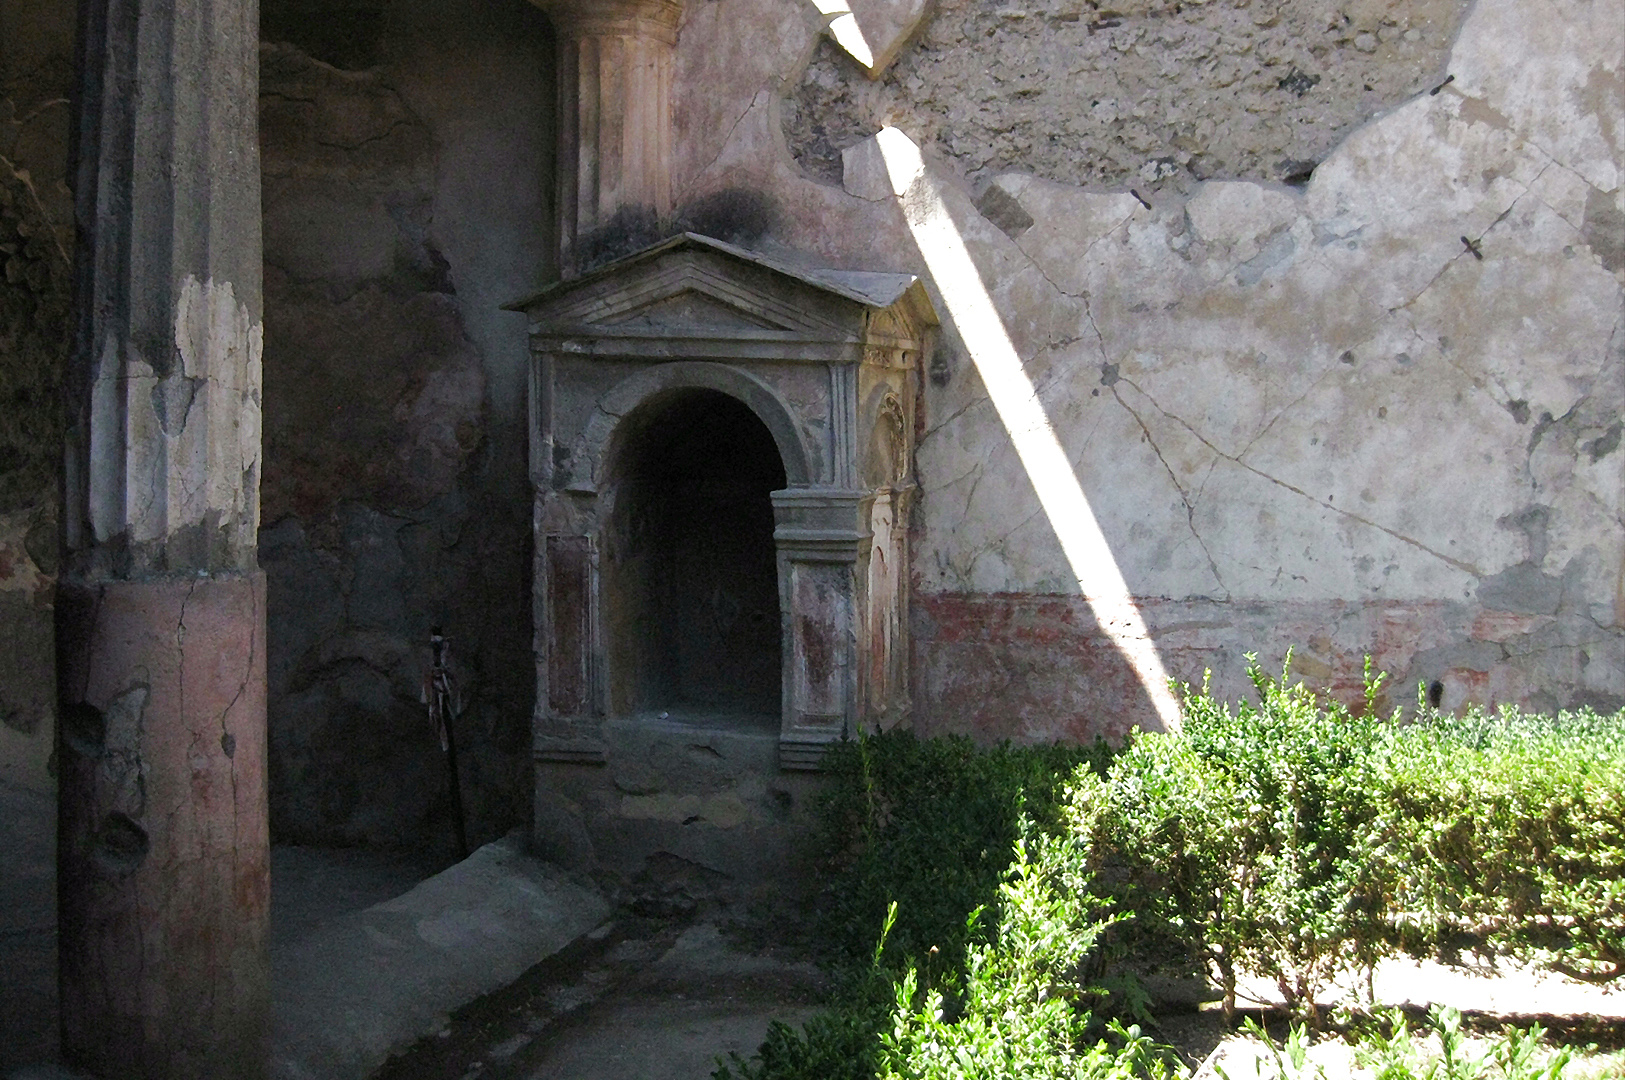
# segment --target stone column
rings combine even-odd
[[[262,331],[257,0],[90,0],[85,6],[77,195],[80,328],[67,388],[69,416],[64,495],[64,566],[57,607],[60,710],[59,908],[61,1010],[65,1058],[100,1077],[265,1078],[269,1021],[264,579],[257,566]]]
[[[558,188],[560,264],[566,277],[575,276],[600,250],[615,256],[656,237],[671,215],[672,124],[670,95],[681,0],[533,0],[550,15],[559,33],[559,160]]]

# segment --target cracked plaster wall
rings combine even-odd
[[[1222,689],[1240,690],[1240,653],[1297,647],[1301,673],[1346,689],[1366,650],[1396,674],[1397,701],[1420,679],[1445,682],[1445,702],[1512,699],[1541,707],[1625,699],[1625,490],[1621,28],[1609,0],[1561,0],[1538,11],[1508,0],[1479,0],[1459,26],[1455,4],[1360,8],[1374,32],[1249,30],[1237,5],[1190,5],[1195,23],[1137,7],[1081,44],[1098,50],[1132,32],[1116,112],[1075,116],[1078,142],[1047,141],[1075,106],[1076,81],[1017,97],[965,84],[988,50],[938,39],[996,20],[995,43],[1039,57],[1091,23],[945,7],[879,87],[840,70],[833,100],[800,89],[830,74],[817,16],[800,0],[705,0],[685,14],[675,91],[677,205],[752,222],[752,243],[803,250],[834,266],[921,269],[900,211],[855,164],[836,176],[831,154],[888,120],[912,128],[1172,672],[1188,679],[1213,665]],[[477,17],[464,5],[395,0],[342,11],[349,30],[265,49],[266,443],[261,557],[270,577],[273,796],[280,829],[308,839],[409,842],[445,833],[438,756],[416,701],[420,641],[432,620],[447,623],[470,691],[468,789],[479,832],[520,817],[529,708],[522,320],[497,308],[548,276],[549,43],[540,17],[518,0]],[[1134,682],[1068,581],[1058,546],[947,313],[943,344],[925,386],[919,466],[924,491],[915,520],[915,693],[921,727],[1031,738],[1085,735],[1143,719]],[[0,0],[0,151],[29,184],[66,250],[70,240],[65,169],[73,26],[58,4]],[[44,785],[55,476],[6,467],[20,494],[0,512],[0,617],[20,635],[0,690],[42,706],[0,726],[0,767]],[[1267,109],[1180,148],[1181,64],[1150,74],[1170,31],[1204,37],[1209,17],[1242,28],[1250,67],[1235,92]],[[1299,189],[1271,184],[1287,160],[1322,162]],[[1141,168],[1171,145],[1181,171],[1149,184]],[[1293,69],[1323,78],[1301,94],[1279,84]],[[823,150],[795,133],[830,133]]]
[[[1536,8],[1510,0],[1478,0],[1439,55],[1387,85],[1395,96],[1453,76],[1436,94],[1425,88],[1359,126],[1361,110],[1309,118],[1302,154],[1323,160],[1301,188],[1250,180],[1172,184],[1140,201],[1136,153],[1094,175],[966,157],[928,140],[924,157],[1171,672],[1191,680],[1212,665],[1221,691],[1239,693],[1248,648],[1273,661],[1294,644],[1300,673],[1348,692],[1368,651],[1394,675],[1393,701],[1413,700],[1417,681],[1442,681],[1444,705],[1510,700],[1538,707],[1625,703],[1625,455],[1619,448],[1625,385],[1621,63],[1625,30],[1609,0],[1563,0]],[[1036,738],[1121,730],[1148,717],[1143,693],[1072,584],[1057,541],[946,310],[945,334],[925,387],[914,536],[916,718],[923,728]],[[785,130],[821,29],[817,15],[789,0],[716,0],[687,10],[676,82],[679,204],[732,188],[763,192],[779,217],[768,240],[839,266],[923,269],[876,154],[849,154],[838,185],[797,158]],[[1209,154],[1239,175],[1267,176],[1275,151],[1240,142]],[[996,54],[962,43],[962,65],[990,64]],[[1137,122],[1128,112],[1106,126],[1132,142]],[[1143,107],[1158,124],[1173,107],[1154,95]],[[1040,43],[1049,23],[1016,19]],[[902,53],[897,77],[926,63]],[[912,48],[938,48],[930,25]],[[1435,9],[1439,27],[1452,23],[1454,6]],[[1357,48],[1339,63],[1380,59]]]
[[[68,100],[74,81],[75,12],[72,6],[38,0],[0,0],[0,780],[40,790],[53,787],[54,683],[53,599],[57,561],[57,510],[62,431],[58,389],[71,336],[72,197],[66,185],[70,123]]]
[[[266,279],[265,457],[260,558],[268,576],[271,799],[273,832],[280,840],[450,847],[452,836],[444,759],[419,698],[431,625],[446,628],[467,708],[456,726],[472,843],[501,834],[528,813],[531,676],[528,591],[529,500],[524,455],[526,344],[522,317],[499,309],[549,274],[552,44],[544,18],[529,3],[408,0],[314,5],[297,0],[263,0],[261,66]]]

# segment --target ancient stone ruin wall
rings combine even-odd
[[[60,382],[72,331],[72,203],[66,183],[75,26],[72,6],[29,0],[0,1],[0,779],[39,789],[50,787],[55,723],[53,602],[57,555],[57,512],[62,433]]]
[[[876,83],[829,46],[807,0],[689,0],[677,49],[675,203],[681,224],[757,246],[795,248],[838,267],[926,270],[907,216],[941,212],[969,256],[1168,670],[1239,692],[1244,650],[1272,660],[1294,644],[1300,673],[1349,689],[1367,651],[1394,675],[1393,702],[1435,683],[1442,704],[1513,700],[1540,707],[1625,702],[1625,298],[1622,31],[1613,0],[1397,0],[1329,6],[1266,0],[1103,6],[941,4]],[[418,699],[422,639],[436,621],[449,630],[467,689],[465,776],[479,834],[521,819],[531,702],[523,319],[499,308],[550,277],[551,37],[529,3],[265,0],[264,98],[266,317],[262,560],[270,578],[272,800],[282,837],[400,843],[445,836],[443,771]],[[943,287],[931,282],[944,336],[923,386],[913,547],[916,722],[923,728],[1034,738],[1113,732],[1149,718],[1143,682],[1079,588],[1057,538],[1078,524],[1046,515]],[[72,12],[40,0],[0,0],[0,241],[5,364],[0,396],[0,657],[0,767],[39,785],[48,782],[55,404],[48,402],[64,314]],[[923,145],[926,169],[900,201],[869,138],[891,123]]]
[[[265,226],[265,435],[260,558],[269,578],[271,800],[273,833],[283,841],[445,845],[452,839],[445,762],[420,698],[430,626],[446,629],[467,709],[456,727],[472,840],[486,839],[525,818],[529,784],[530,653],[528,489],[524,446],[526,352],[522,317],[499,310],[549,274],[552,44],[544,17],[527,3],[322,3],[264,0],[261,99]]]
[[[679,202],[723,190],[756,190],[779,217],[771,240],[849,267],[926,269],[908,215],[963,243],[978,281],[932,282],[946,328],[926,383],[918,463],[923,489],[914,523],[916,724],[924,728],[1023,738],[1083,737],[1153,720],[1142,676],[1079,587],[1056,536],[1081,526],[1046,514],[948,299],[985,288],[1168,672],[1240,694],[1246,650],[1273,664],[1293,645],[1297,672],[1355,697],[1364,654],[1392,673],[1387,704],[1412,702],[1421,683],[1448,709],[1469,701],[1616,707],[1625,701],[1625,326],[1625,212],[1620,19],[1608,0],[1517,3],[1368,5],[1313,25],[1308,5],[1184,4],[1058,19],[1035,9],[944,6],[876,87],[821,44],[819,16],[793,0],[718,0],[688,9],[678,58]],[[857,145],[885,120],[923,141],[925,170],[899,199],[875,143]],[[1145,165],[1173,153],[1177,167],[1160,189]]]
[[[829,38],[822,41],[787,93],[782,121],[788,146],[804,170],[840,182],[840,151],[890,123],[942,154],[972,181],[1013,169],[1059,182],[1097,187],[1186,190],[1204,178],[1236,178],[1300,182],[1356,125],[1438,82],[1467,0],[1358,0],[1329,6],[1322,0],[1011,0],[946,0],[879,81],[872,81]]]

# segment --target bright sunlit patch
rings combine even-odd
[[[1131,664],[1166,729],[1179,726],[1179,706],[1168,686],[1168,677],[1147,628],[1032,383],[934,183],[926,173],[918,146],[902,131],[887,126],[876,137],[895,194],[901,202],[909,228],[1046,513],[1079,588],[1103,630]]]
[[[812,0],[818,10],[826,19],[829,31],[838,44],[866,68],[872,68],[874,64],[873,53],[854,15],[845,0]]]

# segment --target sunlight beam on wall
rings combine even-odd
[[[813,0],[815,7],[826,18],[829,31],[839,45],[868,70],[874,67],[874,55],[854,15],[845,0]]]
[[[876,137],[894,193],[901,203],[910,231],[1037,494],[1079,588],[1103,630],[1131,664],[1166,730],[1179,726],[1180,709],[1169,687],[1165,668],[1083,490],[935,183],[928,176],[918,147],[903,131],[887,126]]]

